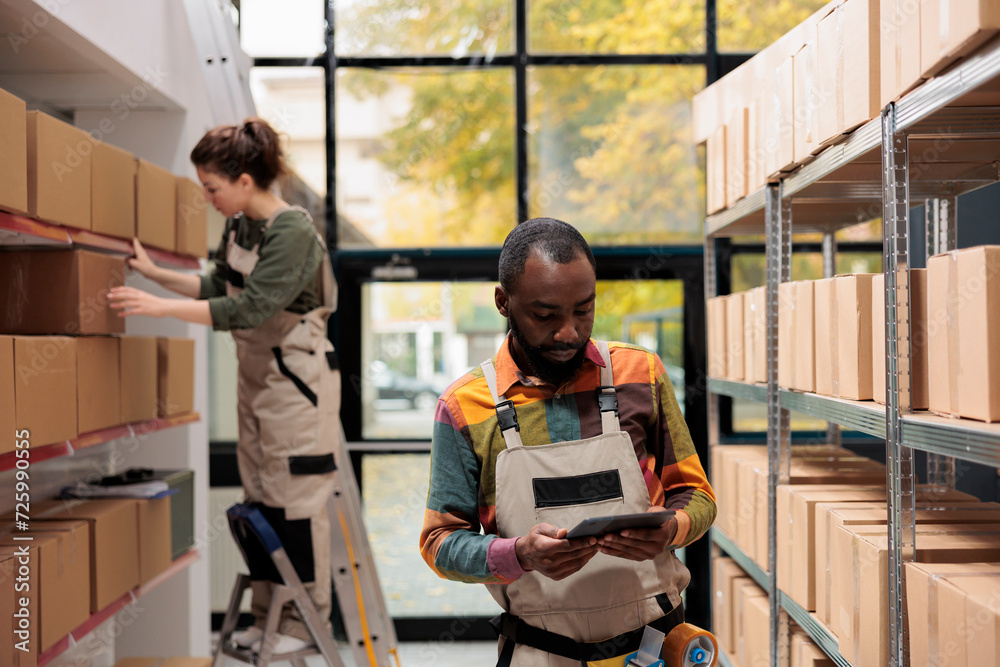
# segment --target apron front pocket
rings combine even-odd
[[[561,477],[532,478],[532,487],[536,509],[582,505],[623,498],[622,486],[619,472],[615,468],[586,474]]]

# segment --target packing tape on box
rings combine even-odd
[[[949,0],[939,0],[939,38],[940,42],[939,51],[943,51],[947,47],[950,31],[950,4]]]
[[[940,655],[939,636],[939,628],[940,620],[938,610],[938,580],[961,577],[1000,577],[1000,572],[957,572],[945,574],[937,573],[930,575],[930,582],[928,590],[928,600],[927,604],[928,614],[928,659],[931,664],[946,664],[935,657]]]
[[[831,308],[830,323],[831,357],[831,395],[835,397],[840,397],[839,386],[839,371],[840,367],[839,352],[839,307],[837,291],[838,278],[834,277],[830,284],[831,299],[830,304]]]
[[[953,251],[948,253],[948,287],[946,295],[946,310],[948,325],[948,359],[950,407],[949,413],[953,416],[960,416],[958,379],[961,361],[961,353],[959,337],[958,294],[959,287],[958,272],[958,253]]]
[[[835,10],[835,53],[834,57],[835,79],[836,83],[845,81],[844,36],[845,36],[843,2]],[[835,95],[833,102],[836,108],[836,116],[837,132],[842,134],[845,124],[844,116],[843,91],[843,86],[839,87],[840,95]]]

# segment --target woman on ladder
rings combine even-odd
[[[305,209],[293,207],[272,192],[271,185],[286,172],[278,135],[265,121],[253,117],[236,126],[222,126],[209,131],[190,153],[208,202],[228,218],[215,258],[215,268],[206,275],[185,274],[155,266],[138,240],[133,241],[135,257],[128,259],[128,266],[167,289],[192,299],[165,299],[131,287],[114,288],[108,297],[121,316],[172,317],[233,333],[238,359],[239,470],[247,502],[256,504],[278,534],[321,619],[328,620],[331,609],[328,500],[333,490],[336,444],[339,437],[340,378],[336,357],[325,326],[336,305],[336,287],[326,246]],[[232,637],[237,644],[259,652],[273,585],[269,581],[253,581],[252,609],[256,624]],[[312,644],[311,636],[293,604],[284,609],[273,654],[302,650]]]

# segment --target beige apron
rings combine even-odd
[[[334,456],[339,444],[340,373],[332,345],[326,336],[326,321],[336,308],[336,287],[325,242],[316,234],[323,249],[321,306],[303,315],[281,310],[252,329],[232,331],[237,348],[239,441],[237,450],[238,466],[247,502],[257,503],[282,540],[284,547],[311,597],[321,619],[328,619],[331,609],[331,576],[329,558],[330,527],[325,504],[332,492],[336,465]],[[235,225],[250,223],[242,217],[231,224],[226,252],[230,273],[242,274],[245,285],[259,260],[259,242],[249,251],[235,243]],[[271,600],[271,582],[253,581],[252,612],[261,627]],[[278,632],[309,640],[310,636],[294,606],[288,606],[283,615]],[[277,209],[265,223],[262,231],[267,231],[277,216],[290,208]],[[232,297],[243,290],[228,280],[227,293]],[[308,216],[306,210],[293,207]]]
[[[496,517],[498,536],[506,538],[526,535],[535,524],[544,523],[569,529],[587,517],[643,512],[651,508],[648,492],[629,434],[620,430],[609,349],[605,341],[596,342],[605,364],[601,371],[600,401],[603,433],[588,439],[524,447],[515,427],[503,430],[507,449],[498,455],[496,466]],[[650,561],[634,562],[598,553],[579,571],[559,582],[530,571],[509,585],[488,585],[501,607],[528,624],[582,642],[601,641],[641,627],[666,614],[681,602],[680,592],[689,583],[690,573],[669,549]],[[579,667],[579,662],[520,644],[515,647],[512,664],[521,667]],[[490,360],[482,365],[495,402],[501,427],[511,419],[502,413],[514,406],[497,394],[496,375]]]

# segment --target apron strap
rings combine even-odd
[[[606,341],[594,341],[605,365],[600,370],[601,385],[597,389],[597,396],[602,422],[602,429],[604,434],[620,431],[618,402],[614,382],[609,346]]]
[[[494,403],[499,426],[508,449],[515,449],[523,446],[519,431],[516,412],[513,403],[497,393],[497,384],[495,368],[491,360],[485,360],[481,366]]]
[[[596,642],[579,642],[563,635],[530,625],[517,616],[504,612],[489,622],[499,636],[504,637],[504,644],[497,663],[498,667],[510,667],[515,644],[521,644],[572,660],[579,661],[585,667],[590,662],[598,662],[621,656],[626,656],[639,650],[646,625],[605,640]],[[674,627],[684,622],[684,611],[681,603],[662,616],[647,625],[667,636]]]

